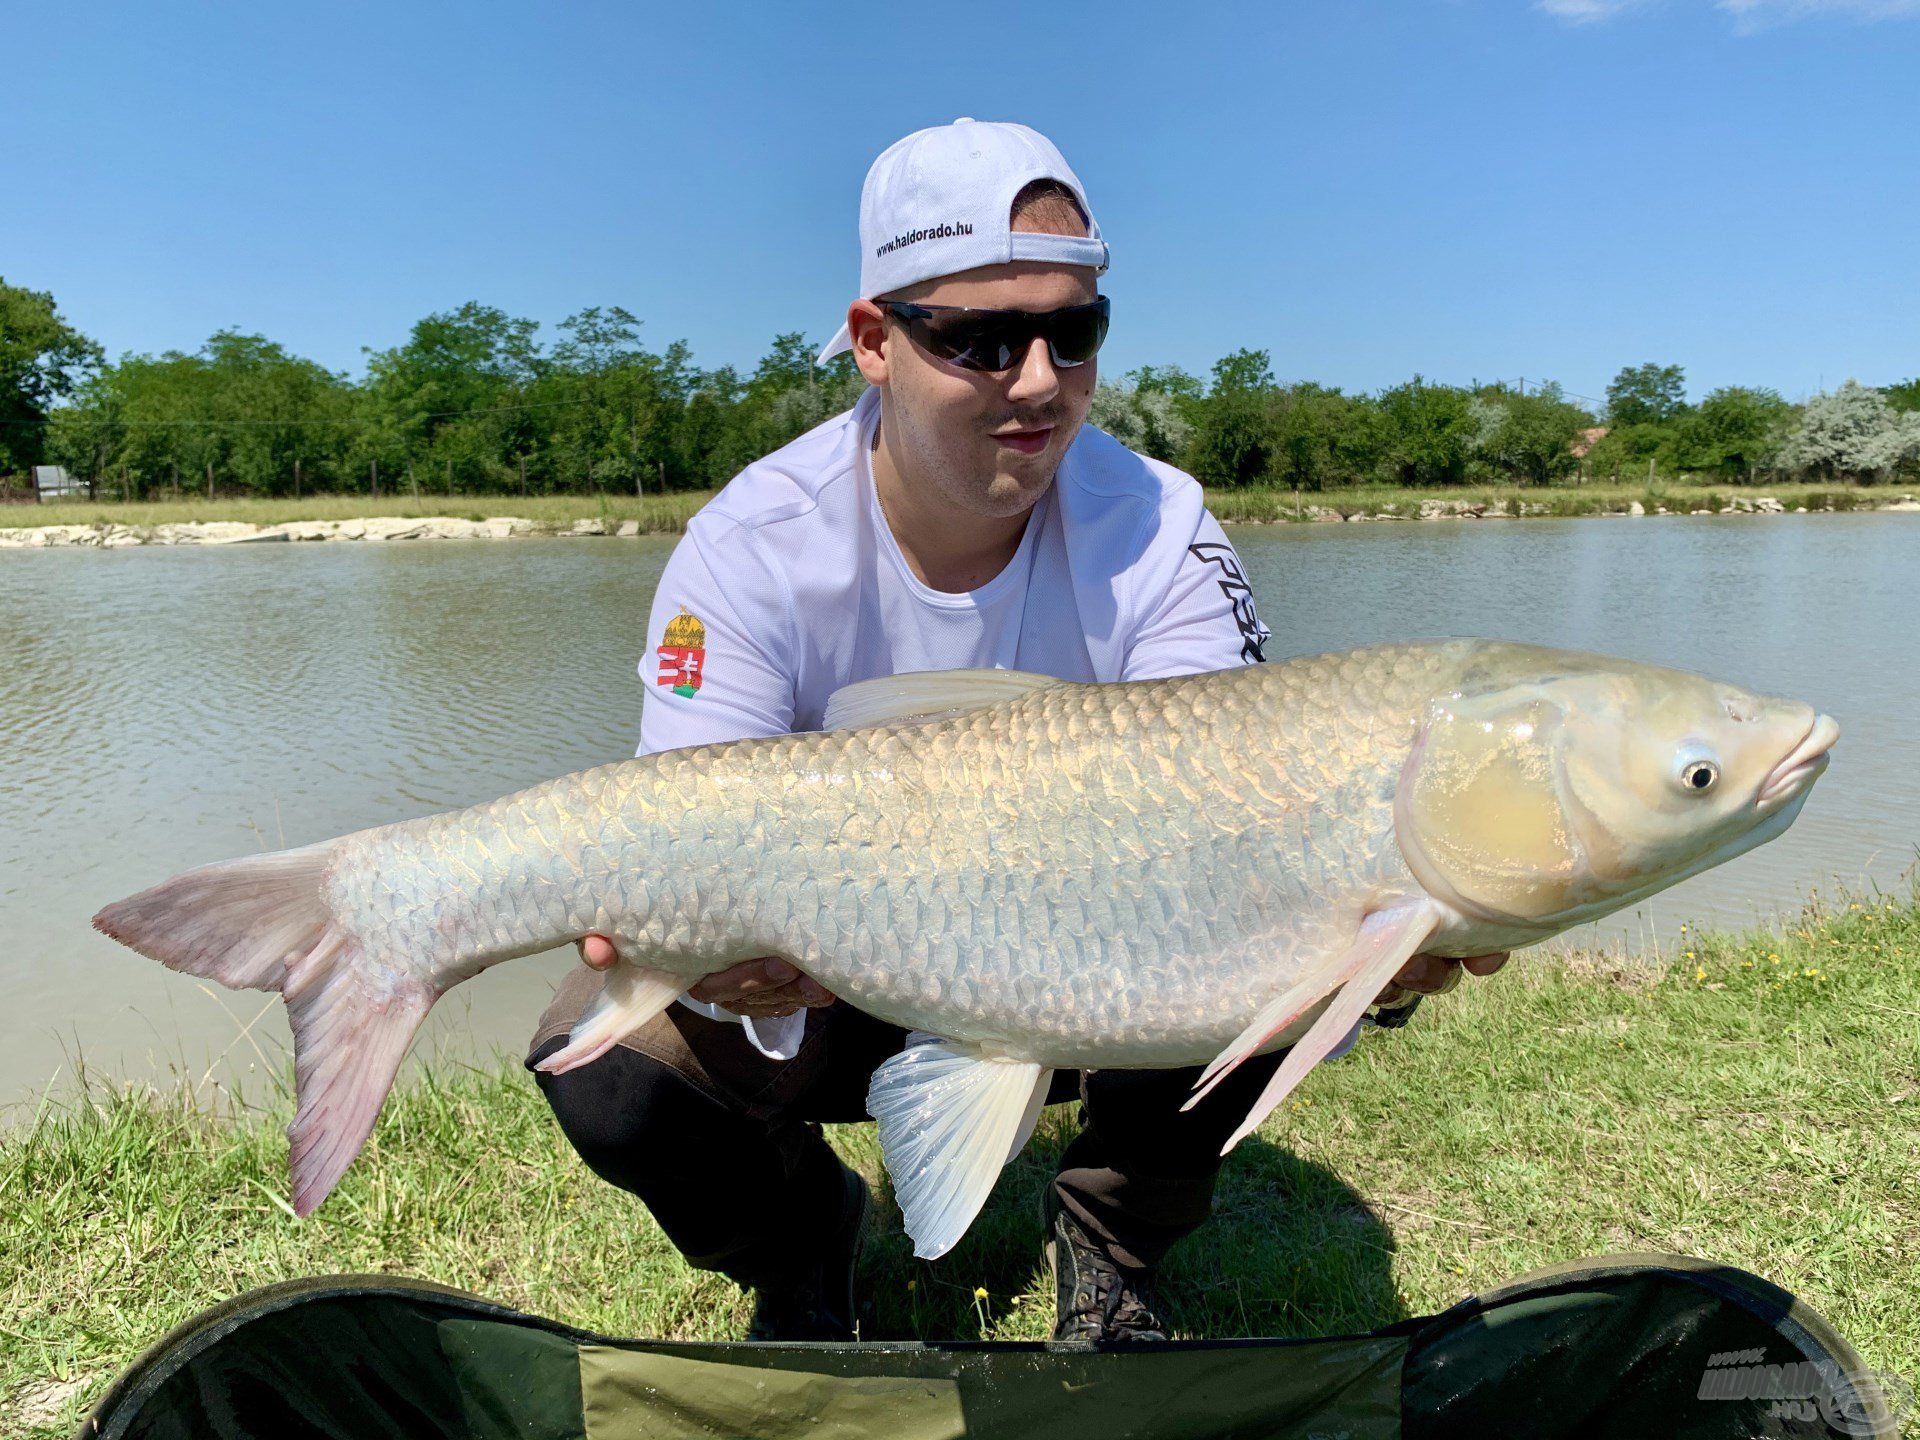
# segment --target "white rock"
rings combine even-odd
[[[615,534],[621,538],[634,538],[640,535],[640,523],[635,518],[621,521]]]
[[[1637,500],[1630,503],[1625,514],[1632,517],[1643,517],[1647,513],[1643,503]]]
[[[580,537],[605,536],[607,532],[604,521],[596,518],[583,518],[575,521],[569,530],[562,532],[563,536]]]

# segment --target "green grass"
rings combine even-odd
[[[1697,936],[1657,965],[1535,954],[1426,1006],[1404,1032],[1368,1035],[1354,1055],[1316,1071],[1286,1108],[1228,1162],[1215,1221],[1174,1253],[1166,1274],[1172,1317],[1183,1334],[1314,1334],[1375,1327],[1565,1258],[1638,1248],[1687,1252],[1749,1268],[1794,1289],[1837,1324],[1873,1366],[1920,1377],[1920,1311],[1912,1292],[1920,1225],[1920,904],[1843,902],[1774,933]],[[181,1318],[246,1288],[305,1273],[382,1270],[425,1276],[607,1333],[683,1337],[739,1336],[748,1308],[727,1283],[683,1265],[636,1202],[596,1180],[572,1154],[527,1076],[509,1059],[443,1069],[394,1095],[368,1149],[315,1218],[296,1223],[285,1207],[284,1099],[219,1118],[185,1094],[93,1083],[84,1097],[25,1111],[0,1137],[0,1433],[65,1435],[118,1367]],[[986,1215],[954,1254],[934,1264],[911,1260],[889,1201],[877,1208],[864,1272],[873,1336],[1034,1338],[1047,1329],[1036,1200],[1071,1123],[1063,1109],[1004,1178]],[[848,1126],[831,1138],[873,1180],[879,1175],[870,1131]]]
[[[143,527],[204,521],[245,521],[265,526],[302,520],[442,516],[476,519],[513,515],[560,527],[582,518],[639,521],[643,533],[678,533],[713,492],[686,492],[660,496],[581,495],[505,496],[468,494],[370,497],[325,495],[300,499],[196,498],[132,503],[67,501],[0,507],[0,528],[62,524],[117,524]],[[1223,523],[1278,523],[1311,518],[1310,506],[1353,513],[1417,515],[1421,501],[1464,502],[1520,514],[1579,516],[1621,511],[1637,500],[1650,512],[1662,504],[1674,512],[1725,508],[1734,498],[1771,495],[1788,508],[1804,504],[1811,510],[1873,508],[1899,498],[1900,487],[1673,485],[1596,485],[1573,487],[1463,487],[1452,489],[1355,488],[1313,493],[1273,489],[1210,490],[1208,504]]]

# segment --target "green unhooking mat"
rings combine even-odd
[[[1874,1377],[1826,1322],[1780,1288],[1739,1270],[1672,1256],[1636,1254],[1555,1266],[1453,1307],[1370,1334],[1325,1339],[1197,1341],[1101,1352],[1033,1344],[749,1344],[622,1341],[595,1335],[425,1282],[349,1275],[292,1282],[243,1295],[176,1328],[117,1380],[80,1432],[89,1440],[760,1440],[1173,1440],[1188,1437],[1406,1437],[1410,1440],[1484,1440],[1505,1436],[1815,1437],[1892,1435],[1906,1398],[1888,1377]]]

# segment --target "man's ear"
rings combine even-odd
[[[854,360],[863,377],[873,386],[884,386],[888,379],[888,366],[885,345],[886,331],[883,312],[870,301],[857,300],[850,305],[847,318]]]

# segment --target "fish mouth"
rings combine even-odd
[[[1830,750],[1839,737],[1840,727],[1831,717],[1821,714],[1815,717],[1806,734],[1770,774],[1756,795],[1756,805],[1763,810],[1773,808],[1800,793],[1825,770],[1830,762]]]

